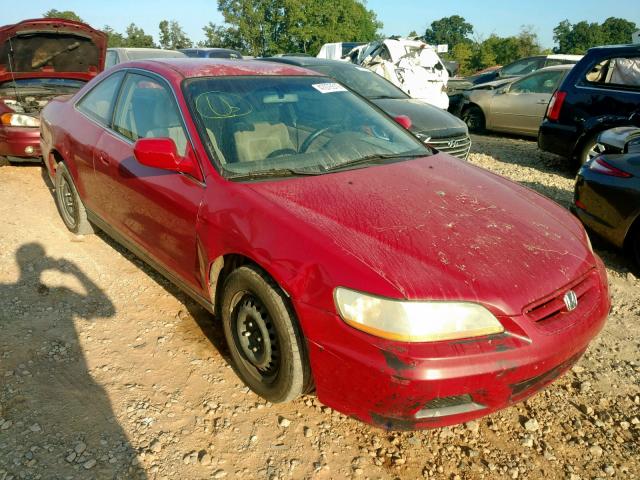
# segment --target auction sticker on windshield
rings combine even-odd
[[[326,93],[345,92],[348,90],[337,83],[324,83],[320,84],[314,84],[311,86],[323,94]]]

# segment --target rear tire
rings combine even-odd
[[[246,385],[258,395],[274,403],[290,401],[310,390],[312,379],[305,342],[294,313],[282,292],[266,273],[254,266],[243,266],[230,273],[225,282],[222,294],[222,320],[224,332],[231,356],[232,366],[237,374]]]
[[[82,235],[91,234],[95,231],[88,219],[86,210],[80,198],[70,173],[64,163],[61,162],[56,165],[55,180],[55,197],[59,212],[66,227],[72,232],[78,235]]]
[[[475,105],[471,105],[463,111],[462,116],[462,120],[467,124],[469,131],[476,133],[481,133],[485,131],[486,127],[486,120],[483,112],[481,108]]]
[[[585,164],[586,162],[604,152],[604,146],[596,141],[598,140],[599,132],[589,136],[582,145],[582,146],[577,156],[576,161],[578,168]]]

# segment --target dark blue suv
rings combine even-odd
[[[597,137],[602,131],[619,126],[640,126],[640,44],[591,48],[585,56],[570,72],[552,98],[547,110],[546,116],[539,130],[538,143],[540,149],[573,159],[581,164],[598,153]]]

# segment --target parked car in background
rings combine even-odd
[[[588,228],[613,245],[626,251],[634,262],[636,267],[640,269],[640,128],[630,127],[619,127],[602,132],[599,136],[598,143],[601,147],[601,152],[592,156],[581,168],[576,179],[574,201],[572,210]]]
[[[160,58],[183,58],[187,56],[184,53],[176,50],[149,48],[108,48],[107,51],[105,68],[109,68],[117,64],[129,61]]]
[[[471,142],[466,125],[458,118],[443,110],[418,100],[413,99],[400,89],[385,79],[367,69],[345,62],[308,57],[270,57],[262,60],[284,63],[304,67],[332,77],[376,105],[391,117],[406,116],[411,120],[410,131],[416,135],[419,139],[434,148],[462,159],[466,159],[469,153]]]
[[[543,68],[560,65],[573,65],[582,59],[582,55],[551,54],[553,55],[541,55],[523,58],[513,62],[505,66],[492,67],[476,73],[466,78],[458,79],[450,79],[448,86],[448,91],[450,96],[476,86],[500,80],[517,78],[534,72]]]
[[[355,48],[365,44],[362,42],[339,42],[337,43],[328,43],[323,45],[317,55],[317,58],[337,60],[340,60],[344,58]]]
[[[107,36],[85,24],[68,20],[47,18],[26,20],[16,24],[0,27],[0,156],[4,156],[13,162],[40,160],[39,127],[39,116],[42,109],[52,98],[58,95],[74,93],[103,70]]]
[[[536,137],[551,97],[573,65],[561,65],[553,67],[548,67],[515,80],[502,80],[478,86],[464,92],[458,114],[465,122],[471,131],[480,132],[486,130],[498,131]]]
[[[421,41],[396,38],[376,41],[355,48],[349,55],[351,62],[368,69],[385,78],[400,88],[411,97],[445,110],[449,107],[449,100],[446,92],[449,75],[435,48]]]
[[[189,57],[198,58],[212,58],[235,59],[242,59],[243,57],[241,53],[236,50],[224,48],[189,48],[187,49],[180,49],[179,51],[183,53]]]
[[[43,110],[42,144],[48,170],[55,180],[57,204],[64,222],[73,233],[90,233],[93,224],[117,239],[219,316],[235,371],[254,392],[272,402],[289,401],[314,388],[320,402],[356,418],[390,430],[427,428],[465,422],[528,398],[571,368],[603,326],[610,307],[605,267],[591,249],[584,228],[564,208],[524,187],[445,154],[435,153],[365,99],[324,75],[294,66],[261,62],[172,59],[124,63],[105,72],[74,96],[54,100]]]
[[[537,145],[542,149],[574,160],[581,165],[590,158],[597,148],[597,138],[602,131],[619,126],[640,126],[640,45],[598,47],[589,50],[586,55],[567,76],[549,104],[545,119],[541,126]]]

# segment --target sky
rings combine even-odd
[[[475,27],[475,35],[483,39],[494,33],[500,36],[516,35],[523,25],[531,25],[545,48],[553,47],[553,28],[566,18],[573,24],[583,20],[600,23],[610,16],[621,17],[640,25],[640,0],[439,0],[367,0],[367,6],[376,12],[379,18],[384,24],[383,33],[387,35],[406,35],[413,30],[422,34],[432,21],[455,14],[462,16]],[[210,21],[219,24],[223,23],[222,15],[217,11],[217,0],[21,0],[0,0],[0,24],[14,23],[23,19],[40,17],[48,9],[72,10],[94,27],[99,28],[108,25],[121,32],[132,22],[141,27],[157,41],[158,25],[162,19],[177,20],[194,43],[204,38],[202,27]]]

